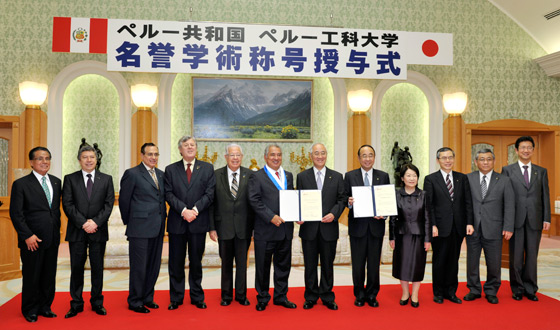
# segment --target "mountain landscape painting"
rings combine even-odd
[[[193,134],[197,139],[210,140],[283,140],[294,141],[311,140],[312,114],[312,80],[241,79],[193,78],[193,114],[192,118]]]

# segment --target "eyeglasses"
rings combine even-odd
[[[35,161],[39,161],[40,162],[45,161],[49,162],[51,161],[51,157],[40,157],[32,159]]]
[[[530,146],[521,146],[523,147],[519,147],[518,150],[525,151],[530,151],[534,149],[534,147]]]
[[[445,161],[453,160],[454,158],[454,156],[442,156],[444,157],[440,157],[439,159]]]
[[[235,158],[240,158],[244,155],[240,154],[227,154],[228,157]]]
[[[316,156],[326,156],[327,153],[324,151],[320,152],[314,152],[313,155]]]
[[[158,153],[146,153],[145,155],[148,157],[159,157],[160,154]]]
[[[376,157],[372,154],[363,154],[365,155],[361,155],[360,158],[365,159],[373,159]]]

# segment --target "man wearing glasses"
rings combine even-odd
[[[536,294],[538,289],[537,282],[537,259],[540,242],[543,230],[550,230],[551,215],[549,191],[547,170],[531,162],[535,145],[533,138],[529,136],[522,136],[516,140],[515,149],[520,161],[502,168],[502,173],[510,177],[515,195],[515,221],[513,237],[510,239],[509,252],[510,284],[514,300],[521,300],[524,294],[529,300],[538,301]]]
[[[36,322],[38,315],[48,318],[53,318],[57,316],[50,308],[55,296],[55,290],[57,263],[57,257],[60,239],[60,213],[61,179],[46,173],[50,170],[51,158],[51,152],[46,147],[35,147],[29,153],[29,157],[32,173],[15,181],[12,187],[9,213],[14,227],[18,235],[18,245],[20,249],[22,264],[22,313],[28,322]]]

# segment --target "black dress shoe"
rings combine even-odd
[[[197,308],[202,309],[206,309],[207,307],[206,303],[204,301],[201,301],[197,302],[191,302],[191,304],[196,306]]]
[[[448,297],[447,299],[452,302],[458,304],[462,304],[462,300],[460,299],[455,295]]]
[[[231,300],[221,300],[220,305],[223,306],[229,306],[231,304]]]
[[[533,301],[537,301],[539,300],[537,296],[533,294],[525,293],[525,295],[529,300]]]
[[[135,307],[131,306],[128,307],[128,309],[133,311],[137,313],[150,313],[150,310],[143,306],[143,305]]]
[[[147,303],[145,303],[144,306],[151,309],[158,309],[159,307],[159,305],[153,301]]]
[[[416,301],[416,302],[411,299],[411,306],[415,308],[418,308],[419,306],[419,301]]]
[[[367,302],[370,307],[379,307],[379,305],[378,301],[374,298],[370,299],[369,298]]]
[[[354,303],[355,306],[359,307],[363,307],[365,302],[363,301],[365,300],[357,299],[356,299]]]
[[[522,294],[518,293],[513,293],[512,296],[513,299],[517,301],[518,301],[522,300],[523,296]]]
[[[47,318],[53,318],[57,317],[57,315],[51,311],[43,311],[45,312],[40,312],[39,315],[40,315]]]
[[[494,304],[498,304],[498,302],[499,302],[497,297],[493,295],[486,295],[486,298],[489,303]]]
[[[408,304],[409,298],[405,299],[407,300],[402,300],[402,298],[399,302],[399,304],[402,306],[404,306]]]
[[[434,296],[433,300],[434,302],[439,304],[443,304],[443,297],[441,296]]]
[[[32,323],[36,322],[38,317],[37,316],[36,314],[31,314],[29,315],[24,315],[25,320],[31,323]]]
[[[338,310],[338,304],[337,306],[336,302],[332,301],[327,301],[325,302],[322,303],[329,309],[332,310]]]
[[[75,316],[79,313],[83,311],[83,308],[70,308],[70,309],[65,316],[65,318],[70,318]]]
[[[249,306],[250,304],[249,300],[246,298],[242,299],[237,299],[235,300],[241,304],[241,305],[245,306]]]
[[[92,307],[92,309],[96,314],[104,316],[105,315],[107,315],[107,313],[106,309],[102,306],[95,306],[97,307]]]
[[[468,293],[468,294],[464,296],[464,300],[467,301],[472,301],[476,299],[481,298],[481,295],[479,294],[475,294],[471,292]]]
[[[168,310],[174,310],[178,308],[180,304],[181,306],[182,304],[183,303],[171,301],[168,307]]]
[[[317,302],[309,301],[311,300],[306,300],[303,305],[303,309],[307,310],[313,308],[316,303]]]
[[[266,303],[258,302],[256,306],[256,310],[259,311],[264,311],[266,309],[267,305]]]
[[[297,308],[297,305],[295,303],[288,301],[290,300],[285,300],[285,301],[277,303],[274,303],[274,305],[276,305],[284,307],[289,309],[293,309]]]

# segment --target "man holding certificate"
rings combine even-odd
[[[320,297],[325,306],[332,310],[338,310],[333,289],[334,277],[333,264],[336,254],[336,248],[339,235],[338,219],[345,207],[346,197],[342,175],[326,167],[327,151],[324,145],[320,143],[315,143],[310,153],[313,163],[313,167],[302,172],[297,175],[297,189],[321,190],[322,200],[322,212],[320,218],[302,223],[299,232],[302,242],[305,270],[305,278],[304,309],[312,309]],[[319,257],[321,262],[321,277],[319,282],[317,272]]]
[[[385,231],[385,217],[380,216],[374,217],[356,217],[354,213],[352,191],[352,186],[366,186],[385,185],[390,183],[388,173],[373,168],[375,160],[375,151],[371,145],[363,145],[358,150],[358,157],[361,167],[355,170],[346,173],[344,180],[346,194],[349,196],[348,203],[350,210],[348,218],[348,230],[350,238],[351,253],[352,259],[352,273],[354,288],[354,294],[356,298],[354,304],[359,307],[363,307],[366,301],[372,307],[379,307],[376,297],[380,288],[379,272],[382,244]],[[367,265],[367,281],[364,289],[364,283],[366,279],[366,263]]]
[[[255,288],[257,293],[256,311],[264,311],[271,297],[269,293],[271,260],[274,264],[274,289],[273,304],[292,309],[297,305],[287,299],[288,282],[291,266],[291,252],[293,233],[293,222],[286,222],[279,216],[280,210],[280,190],[293,190],[293,175],[282,168],[282,149],[275,144],[265,147],[264,159],[266,163],[265,167],[254,173],[249,179],[249,201],[255,213],[254,236],[255,264],[256,271]]]

